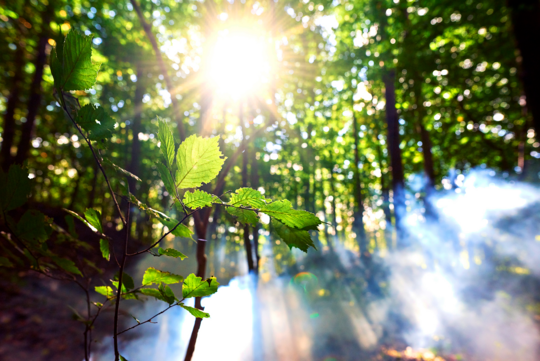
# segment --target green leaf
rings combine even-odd
[[[122,281],[123,285],[122,292],[126,292],[134,288],[134,282],[131,276],[128,274],[124,272],[123,275],[123,279]],[[116,288],[118,289],[118,283],[119,275],[118,273],[114,276],[114,280],[111,281]]]
[[[172,169],[174,161],[175,155],[175,146],[173,134],[169,126],[166,122],[159,118],[158,119],[158,124],[159,128],[158,133],[158,139],[160,143],[160,150],[166,162],[167,168]]]
[[[184,305],[185,304],[179,304],[180,306],[197,318],[209,318],[211,314],[207,313],[206,313],[200,310],[199,309]]]
[[[120,361],[129,361],[121,355],[119,355],[120,359]]]
[[[70,235],[75,238],[79,236],[78,235],[75,228],[75,224],[73,216],[69,215],[66,215],[64,218],[68,226],[68,230]]]
[[[318,225],[322,223],[320,219],[310,212],[291,209],[293,208],[289,200],[281,200],[266,205],[259,210],[267,215],[277,219],[288,226],[304,230],[316,230]]]
[[[251,207],[254,208],[263,208],[266,204],[265,199],[259,191],[249,188],[241,188],[236,190],[236,192],[231,195],[231,199],[229,203],[230,205]]]
[[[177,153],[177,165],[178,169],[176,173],[176,184],[179,189],[196,188],[213,180],[219,173],[226,158],[221,158],[222,154],[219,149],[218,143],[219,137],[203,138],[196,135],[192,135],[185,140],[180,146]]]
[[[87,104],[81,108],[77,115],[76,121],[88,134],[88,138],[91,140],[100,141],[111,138],[115,125],[115,120],[107,114],[103,107],[96,108],[91,104]]]
[[[100,66],[100,64],[96,64],[91,61],[92,51],[92,37],[83,35],[76,30],[71,30],[66,37],[63,46],[58,46],[53,55],[51,62],[52,73],[55,81],[55,86],[65,91],[90,89],[95,83]]]
[[[214,276],[203,281],[201,277],[198,277],[194,274],[190,274],[185,280],[182,289],[183,298],[202,297],[210,295],[216,293],[219,284]]]
[[[316,248],[310,236],[308,231],[294,228],[288,226],[282,223],[275,219],[272,219],[272,225],[274,229],[278,235],[290,248],[295,247],[300,249],[306,253],[308,249],[310,247]]]
[[[176,298],[171,288],[163,283],[161,283],[158,289],[161,294],[163,298],[169,305],[173,304],[176,300]]]
[[[173,179],[167,167],[160,162],[157,162],[156,164],[162,180],[166,188],[170,195],[170,196],[174,198],[176,196],[176,192]]]
[[[167,272],[158,270],[150,266],[146,271],[143,277],[142,283],[144,286],[154,284],[152,283],[161,284],[159,283],[171,284],[178,283],[183,281],[183,276],[177,275]]]
[[[13,264],[8,258],[4,257],[0,257],[0,266],[3,267],[7,267],[11,268],[15,266]]]
[[[28,176],[28,172],[19,165],[14,164],[10,166],[7,174],[2,170],[0,168],[0,211],[6,212],[22,206],[27,200],[28,195],[31,191],[31,182]]]
[[[202,208],[211,206],[214,201],[214,196],[206,192],[200,190],[195,190],[192,194],[189,190],[184,195],[183,203],[187,207],[193,209]]]
[[[102,163],[111,166],[116,172],[128,177],[135,179],[137,181],[141,182],[142,180],[138,177],[132,173],[120,167],[113,163],[109,160],[107,158],[103,158]]]
[[[104,239],[100,239],[100,248],[103,258],[105,258],[108,262],[110,259],[110,255],[109,244],[108,240]]]
[[[109,299],[114,297],[114,293],[113,289],[109,286],[96,286],[95,289],[96,292],[105,296]]]
[[[168,248],[170,249],[164,249],[160,247],[158,251],[159,254],[162,255],[169,256],[167,257],[179,258],[182,260],[188,257],[175,249]]]
[[[75,212],[67,209],[63,208],[63,210],[69,213],[78,219],[91,229],[94,232],[98,231],[96,230],[98,229],[93,226],[85,219]]]
[[[25,240],[32,242],[43,242],[47,240],[51,234],[52,230],[46,216],[40,212],[36,210],[27,210],[17,224],[17,236]]]
[[[101,222],[101,213],[98,211],[90,208],[86,210],[84,214],[86,219],[89,223],[90,224],[101,233],[103,233],[103,230]]]
[[[74,262],[68,259],[57,257],[55,256],[51,256],[51,259],[60,267],[66,271],[70,273],[75,274],[82,276],[82,274],[78,268],[76,266]]]
[[[238,219],[238,221],[244,224],[250,224],[255,225],[258,223],[259,219],[257,214],[253,211],[240,208],[230,207],[226,207],[228,213],[234,216]]]
[[[172,230],[176,225],[176,228],[171,233],[176,236],[179,237],[186,238],[190,238],[193,233],[190,229],[183,224],[179,224],[177,227],[178,221],[171,219],[165,220],[167,219],[161,219],[160,217],[159,221],[170,230]]]
[[[158,289],[150,288],[143,288],[139,290],[143,294],[147,296],[153,297],[157,299],[162,301],[167,302],[161,293]]]

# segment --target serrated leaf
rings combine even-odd
[[[169,126],[166,122],[159,118],[158,119],[158,128],[159,126],[158,135],[158,139],[160,143],[160,150],[166,162],[166,166],[170,169],[172,169],[174,161],[175,155],[175,146],[173,134]]]
[[[229,203],[230,205],[251,207],[254,208],[261,208],[265,206],[265,199],[261,193],[257,190],[249,188],[241,188],[236,190],[236,192],[231,195],[231,198]]]
[[[266,205],[259,210],[267,215],[277,219],[288,226],[304,230],[317,229],[317,226],[323,222],[316,216],[310,212],[292,209],[291,201],[285,200],[281,200]]]
[[[103,233],[103,228],[101,222],[101,213],[98,211],[90,208],[86,210],[84,214],[86,219],[88,222],[90,224],[101,233]]]
[[[305,252],[311,247],[316,248],[310,236],[308,231],[294,228],[288,226],[275,219],[272,219],[272,225],[275,231],[278,235],[290,248],[295,247]]]
[[[19,165],[14,164],[10,166],[7,174],[2,170],[0,168],[0,211],[6,212],[22,206],[27,200],[28,195],[31,191],[31,182],[28,176],[28,172]]]
[[[226,207],[228,213],[232,215],[238,219],[238,221],[244,224],[250,224],[255,225],[258,223],[259,219],[257,214],[253,211],[240,208],[230,207]]]
[[[107,158],[103,158],[102,163],[106,164],[110,166],[117,172],[125,176],[135,179],[135,180],[140,182],[142,181],[139,177],[128,171],[120,167],[113,163],[109,160]]]
[[[87,104],[81,108],[77,115],[76,121],[88,134],[88,138],[91,140],[100,141],[111,138],[114,130],[115,124],[115,120],[107,114],[103,107],[96,108],[91,104]]]
[[[104,239],[100,239],[100,250],[102,254],[103,258],[105,258],[108,262],[110,259],[110,255],[109,244],[108,240]]]
[[[209,318],[211,314],[207,313],[206,313],[200,310],[199,309],[184,305],[185,304],[179,304],[180,306],[197,318]]]
[[[179,237],[186,238],[190,238],[193,233],[190,229],[183,224],[179,224],[177,227],[178,221],[171,219],[165,220],[167,219],[161,219],[160,217],[159,221],[170,230],[174,229],[171,233],[176,236]]]
[[[169,256],[167,257],[179,258],[182,260],[188,257],[175,249],[168,248],[170,249],[164,249],[160,247],[158,251],[159,254],[162,255]]]
[[[214,196],[206,192],[200,190],[196,190],[193,192],[187,191],[184,195],[183,203],[187,207],[191,209],[195,209],[207,207],[212,206],[214,200]]]
[[[52,73],[55,81],[55,86],[65,91],[90,89],[95,83],[100,64],[93,63],[91,59],[92,53],[92,37],[83,35],[76,30],[71,30],[67,35],[62,46],[58,46],[51,60]]]
[[[168,272],[158,270],[150,266],[145,272],[142,283],[144,286],[154,284],[152,283],[158,284],[163,283],[168,284],[172,284],[182,282],[183,278],[182,276],[173,274]]]
[[[157,162],[156,165],[160,174],[160,176],[165,186],[165,187],[171,196],[171,197],[175,197],[176,193],[176,192],[173,179],[167,167],[160,162]]]
[[[114,292],[111,286],[96,286],[95,289],[96,292],[105,296],[109,299],[114,297]]]
[[[36,210],[27,210],[21,218],[17,224],[17,236],[22,239],[32,242],[43,242],[47,240],[52,232],[50,225],[50,223],[47,219],[47,217],[40,212]]]
[[[68,259],[58,257],[54,256],[51,256],[51,258],[54,262],[56,264],[61,268],[70,273],[75,274],[82,276],[82,274],[78,268],[76,266],[74,262]]]
[[[147,296],[153,297],[157,299],[162,301],[167,302],[163,297],[161,293],[158,289],[150,288],[143,288],[139,291],[143,294]]]
[[[204,280],[200,277],[198,277],[194,274],[190,274],[185,280],[182,289],[183,298],[202,297],[210,295],[216,292],[219,285],[216,278],[212,277]]]
[[[196,135],[192,135],[185,140],[180,146],[177,153],[177,165],[178,169],[176,173],[176,184],[179,189],[196,188],[213,180],[219,173],[226,158],[221,158],[223,154],[220,152],[218,144],[219,137],[203,138]]]
[[[162,283],[161,282],[158,289],[162,296],[165,301],[166,302],[170,305],[174,303],[176,299],[176,298],[173,292],[170,287]]]

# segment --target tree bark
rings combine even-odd
[[[15,133],[15,121],[14,117],[18,102],[22,86],[25,62],[24,59],[25,52],[24,51],[24,44],[20,41],[17,45],[17,49],[14,56],[15,69],[10,92],[6,106],[6,112],[4,118],[2,137],[3,138],[2,145],[0,152],[0,159],[2,163],[2,167],[5,171],[8,169],[12,159],[11,153],[11,149],[13,145]]]
[[[397,247],[401,248],[405,247],[407,243],[403,218],[406,212],[405,199],[404,173],[400,145],[400,141],[398,117],[396,106],[395,85],[395,70],[386,70],[383,79],[385,87],[386,113],[387,133],[387,144],[391,162],[392,184],[394,209],[394,213],[398,242]]]
[[[359,165],[360,161],[359,148],[359,127],[358,120],[353,109],[353,118],[354,140],[355,147],[354,154],[354,193],[354,221],[353,225],[357,236],[357,241],[359,245],[361,258],[368,256],[367,240],[363,218],[364,208],[362,196],[362,190],[360,170]]]
[[[22,163],[27,159],[35,126],[35,121],[41,105],[42,95],[42,86],[43,76],[47,55],[46,51],[50,34],[49,24],[51,19],[51,13],[52,7],[49,5],[43,15],[41,33],[38,41],[37,52],[34,64],[35,68],[30,90],[30,95],[28,101],[28,110],[26,118],[26,122],[22,125],[22,132],[15,159],[15,163]]]
[[[507,4],[511,11],[512,24],[517,46],[520,52],[521,58],[521,77],[525,90],[527,108],[533,118],[536,139],[540,139],[540,86],[540,49],[538,45],[538,36],[540,33],[540,2],[537,0],[507,0]]]

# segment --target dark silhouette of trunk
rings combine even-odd
[[[88,204],[87,208],[92,208],[93,206],[96,193],[97,183],[98,173],[99,171],[97,166],[93,161],[93,176],[92,180],[91,187],[87,204]]]
[[[393,224],[391,211],[389,205],[390,205],[389,188],[387,184],[385,173],[383,171],[383,160],[384,158],[382,148],[380,144],[380,140],[378,138],[378,134],[375,134],[375,140],[377,155],[379,166],[381,170],[381,176],[380,180],[381,184],[382,199],[383,201],[382,208],[385,215],[386,226],[385,229],[385,238],[387,247],[391,250],[392,246],[391,242],[392,240],[392,230]]]
[[[248,269],[249,272],[254,271],[254,266],[252,245],[250,239],[250,229],[248,224],[245,224],[243,228],[244,247],[245,247]],[[242,186],[247,188],[248,184],[248,170],[249,154],[247,146],[243,153],[242,162],[242,170],[241,174],[242,178]],[[246,141],[246,129],[243,109],[243,105],[241,102],[239,105],[239,121],[241,126],[242,132],[242,142],[245,143]]]
[[[14,56],[15,71],[12,80],[11,88],[9,96],[7,100],[6,111],[4,118],[2,136],[3,140],[2,143],[2,147],[0,151],[0,159],[2,163],[2,168],[6,171],[11,163],[11,149],[13,145],[15,133],[15,121],[14,117],[18,102],[22,86],[25,62],[24,59],[25,52],[24,51],[24,45],[21,41],[18,45]]]
[[[140,175],[140,167],[141,143],[138,137],[138,135],[141,130],[141,125],[143,105],[143,98],[145,90],[144,75],[141,64],[137,63],[137,80],[134,98],[134,110],[132,128],[132,133],[131,156],[130,163],[127,170],[135,175]],[[136,187],[137,185],[137,181],[130,177],[128,181],[130,192],[136,196],[138,195]]]
[[[258,189],[260,184],[259,179],[259,173],[258,166],[255,149],[254,149],[251,156],[251,176],[250,174],[251,182],[251,187],[254,189]],[[253,243],[255,254],[255,272],[258,273],[259,269],[260,262],[259,245],[259,231],[260,227],[258,222],[253,228],[252,234],[253,239]]]
[[[43,27],[38,42],[36,57],[34,63],[35,69],[30,89],[30,95],[28,101],[28,110],[26,118],[26,122],[22,124],[22,132],[15,159],[15,163],[22,163],[27,159],[35,126],[35,121],[41,105],[42,95],[42,85],[44,69],[47,57],[46,51],[50,34],[49,24],[51,19],[51,13],[52,7],[49,5],[43,16]]]
[[[400,141],[398,115],[396,107],[395,84],[395,70],[386,70],[383,77],[385,88],[387,134],[387,143],[391,166],[395,225],[398,239],[397,246],[401,248],[405,247],[407,242],[403,220],[404,215],[406,210],[405,201],[404,174],[400,145]]]
[[[332,193],[332,199],[331,203],[332,209],[331,215],[332,213],[332,225],[334,229],[334,238],[337,238],[337,229],[338,223],[337,223],[336,202],[336,193],[334,180],[335,180],[334,176],[334,172],[333,168],[331,169],[330,170],[330,189]]]
[[[538,85],[540,82],[540,48],[538,45],[538,36],[540,33],[540,2],[537,0],[507,0],[507,4],[511,11],[512,24],[517,46],[520,52],[521,58],[521,77],[524,87],[528,112],[532,115],[534,124],[536,139],[540,139],[540,89]]]
[[[354,158],[355,162],[354,167],[354,219],[353,227],[357,236],[357,241],[359,245],[361,257],[366,257],[368,254],[367,240],[363,218],[364,208],[362,196],[362,190],[360,170],[359,165],[360,161],[359,148],[359,127],[358,120],[353,110],[353,118],[354,140],[355,147],[354,152]]]

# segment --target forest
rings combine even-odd
[[[463,361],[540,360],[540,125],[540,0],[0,0],[0,360],[151,360],[312,361],[385,360]]]

